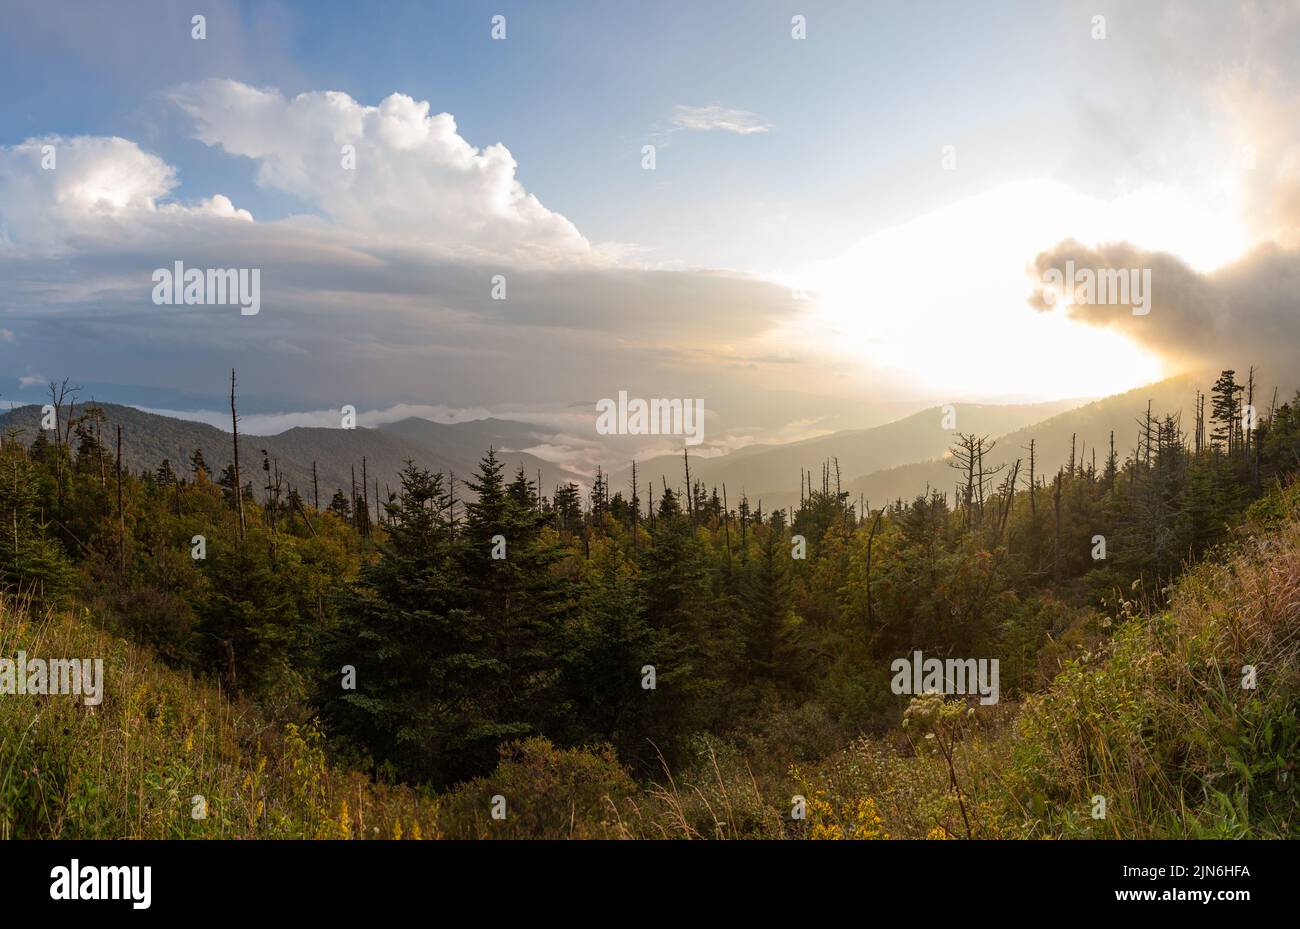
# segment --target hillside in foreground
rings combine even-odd
[[[956,499],[936,492],[865,513],[824,482],[789,511],[751,508],[702,485],[665,487],[652,508],[599,485],[550,498],[488,448],[467,478],[472,500],[437,473],[408,463],[380,522],[342,496],[322,510],[275,484],[259,497],[198,467],[118,473],[82,418],[76,435],[0,440],[0,836],[744,836],[881,837],[1289,835],[1295,830],[1297,542],[1300,395],[1254,419],[1238,415],[1255,382],[1222,371],[1189,421],[1167,411],[1143,420],[1136,453],[1060,467],[1048,482],[986,472],[981,437],[958,433],[951,454],[970,463]],[[45,695],[39,663],[16,687],[15,659],[101,659],[108,687],[103,702]],[[936,662],[961,667],[960,678],[916,677]]]
[[[1295,775],[1300,735],[1300,486],[1258,501],[1231,543],[1176,582],[1166,609],[1144,611],[1128,600],[1099,622],[1115,634],[1066,660],[1049,687],[1017,704],[967,709],[964,702],[923,696],[910,702],[903,729],[883,737],[864,737],[823,757],[805,758],[783,733],[748,746],[705,738],[673,772],[635,780],[609,750],[558,749],[539,737],[503,746],[495,772],[443,792],[384,784],[327,761],[320,734],[310,722],[272,722],[250,705],[102,629],[88,610],[35,615],[9,601],[0,613],[0,656],[103,656],[106,681],[103,703],[91,708],[69,697],[0,697],[0,838],[86,838],[787,837],[791,838],[1300,837]],[[807,799],[806,819],[790,818],[794,795]],[[488,813],[499,794],[510,812],[502,821]],[[1243,686],[1243,668],[1254,668],[1254,688]],[[1095,817],[1098,796],[1105,799],[1105,817]]]

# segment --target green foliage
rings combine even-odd
[[[1215,387],[1206,441],[1190,443],[1173,416],[1143,415],[1137,452],[1027,481],[1027,470],[986,471],[982,439],[960,436],[964,483],[953,498],[935,489],[863,514],[832,483],[830,465],[796,510],[765,513],[701,485],[657,493],[653,513],[597,477],[587,513],[577,485],[563,485],[547,500],[521,469],[510,479],[493,449],[466,482],[406,464],[399,489],[368,516],[341,491],[320,511],[266,457],[266,488],[245,487],[241,526],[231,466],[213,483],[202,446],[179,444],[145,466],[117,474],[99,407],[87,407],[60,441],[39,432],[30,449],[9,438],[0,451],[0,585],[35,608],[87,609],[109,651],[134,665],[139,690],[117,690],[112,711],[143,740],[146,801],[100,785],[56,726],[82,739],[106,737],[63,704],[36,725],[16,707],[0,732],[20,765],[0,774],[0,826],[13,834],[343,836],[368,834],[362,803],[385,810],[384,834],[710,837],[1277,836],[1294,834],[1297,679],[1295,615],[1300,490],[1288,485],[1300,453],[1298,404],[1282,404],[1250,431],[1234,419],[1242,391],[1228,371]],[[1004,705],[965,715],[963,702],[913,705],[889,691],[890,660],[914,652],[999,659]],[[244,731],[219,744],[224,769],[208,821],[188,821],[174,808],[212,760],[165,744],[216,722],[186,702],[193,681],[257,709],[271,745]],[[800,825],[789,818],[790,796],[804,789],[816,814]],[[492,820],[486,801],[500,792],[515,818]],[[353,801],[340,785],[366,773],[367,798]],[[158,658],[175,669],[154,679],[138,665]],[[1257,690],[1239,687],[1244,665],[1258,669]],[[1091,817],[1091,797],[1108,797],[1107,819]],[[807,540],[807,559],[791,558],[793,536]]]
[[[43,519],[41,502],[46,490],[42,485],[42,475],[38,465],[28,457],[20,446],[10,442],[0,452],[0,587],[12,593],[31,597],[38,603],[57,603],[71,590],[74,580],[71,565],[62,548],[49,531],[49,524]]]
[[[1167,611],[1154,615],[1130,614],[1106,648],[1070,662],[1049,691],[1028,701],[1021,715],[1013,769],[1021,801],[1034,812],[1030,827],[1034,834],[1081,834],[1120,837],[1189,837],[1198,835],[1280,837],[1297,835],[1295,775],[1300,686],[1295,639],[1300,617],[1293,604],[1300,577],[1300,508],[1293,488],[1273,503],[1287,511],[1287,523],[1267,535],[1242,538],[1230,559],[1208,561],[1180,581]],[[1091,797],[1106,797],[1106,819],[1091,819]]]

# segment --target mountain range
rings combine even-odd
[[[950,492],[957,478],[945,459],[958,431],[991,438],[990,466],[1025,458],[1021,473],[1027,475],[1028,444],[1034,440],[1037,475],[1051,474],[1068,460],[1073,439],[1079,460],[1105,462],[1112,430],[1121,460],[1134,446],[1138,421],[1150,403],[1154,415],[1191,411],[1198,380],[1187,374],[1092,402],[1076,399],[1017,405],[958,404],[930,408],[873,428],[844,430],[792,443],[750,445],[727,454],[691,459],[691,477],[710,487],[725,485],[732,499],[762,500],[766,509],[797,504],[801,469],[820,487],[822,464],[839,468],[838,482],[854,502],[862,497],[871,508],[915,495],[930,487]],[[363,463],[370,490],[396,488],[400,469],[408,459],[428,469],[470,478],[489,445],[496,448],[511,475],[520,467],[550,495],[559,483],[570,482],[590,487],[591,477],[517,449],[537,445],[535,426],[495,417],[449,424],[412,417],[375,428],[340,429],[298,426],[272,436],[241,435],[241,469],[262,496],[264,455],[275,460],[285,479],[310,501],[314,462],[322,505],[340,488],[347,493],[354,476],[361,481]],[[106,418],[104,441],[111,450],[117,425],[122,426],[124,465],[134,471],[153,470],[166,458],[180,471],[199,448],[212,470],[224,468],[231,458],[231,434],[207,424],[147,412],[128,406],[99,402]],[[684,486],[683,458],[665,454],[637,463],[640,486]],[[0,431],[14,430],[30,442],[39,426],[41,408],[31,404],[0,415]],[[612,490],[630,496],[630,465],[610,475]]]
[[[955,430],[997,435],[1046,419],[1087,401],[1075,399],[1032,404],[994,405],[958,403],[943,407],[932,407],[877,427],[846,430],[782,445],[752,445],[723,456],[691,458],[692,480],[701,479],[709,486],[726,484],[730,493],[744,492],[751,501],[761,499],[782,507],[797,499],[800,470],[814,472],[814,484],[819,487],[822,462],[838,463],[842,483],[879,470],[940,457],[952,443]],[[651,480],[658,488],[665,479],[670,487],[683,482],[684,463],[681,454],[638,461],[638,480]],[[630,467],[613,475],[615,489],[630,483]],[[954,428],[945,430],[949,415]]]
[[[338,429],[299,426],[271,436],[240,435],[241,476],[253,483],[260,500],[267,480],[262,470],[263,452],[276,461],[285,481],[298,488],[305,500],[312,501],[312,468],[315,463],[321,506],[327,505],[336,488],[348,495],[353,476],[360,482],[364,467],[372,502],[376,480],[381,490],[398,488],[400,470],[408,460],[431,470],[455,474],[458,480],[471,476],[490,445],[496,447],[509,475],[521,466],[534,482],[539,472],[545,493],[562,482],[586,483],[586,477],[525,452],[501,450],[532,444],[531,427],[522,423],[493,419],[447,424],[411,418],[374,428]],[[123,466],[135,472],[155,469],[166,458],[178,472],[187,468],[193,451],[200,448],[211,471],[224,469],[232,457],[231,433],[207,424],[150,413],[128,406],[99,402],[106,418],[101,440],[112,452],[117,425],[123,428]],[[23,441],[31,442],[40,426],[41,407],[29,404],[0,415],[0,431],[16,430]]]

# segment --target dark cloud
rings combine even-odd
[[[365,395],[376,403],[405,400],[467,404],[532,398],[558,401],[636,388],[634,378],[683,395],[709,371],[711,358],[761,333],[798,307],[788,289],[743,276],[703,271],[668,271],[588,266],[515,268],[500,262],[475,263],[400,244],[354,243],[337,230],[289,222],[262,224],[194,217],[172,223],[164,232],[72,242],[57,255],[0,250],[0,274],[7,286],[4,326],[15,338],[0,344],[0,366],[19,376],[29,368],[74,373],[84,380],[206,390],[232,365],[249,369],[248,387],[278,398],[284,408],[299,404],[312,408]],[[152,272],[180,260],[187,267],[261,269],[261,311],[247,318],[229,306],[154,306]],[[505,275],[507,300],[492,300],[492,277]],[[690,349],[687,365],[679,352]]]
[[[1037,256],[1032,270],[1039,281],[1052,268],[1064,274],[1069,260],[1076,269],[1150,269],[1150,313],[1135,316],[1130,306],[1097,303],[1069,305],[1065,310],[1070,317],[1092,325],[1115,329],[1176,365],[1197,370],[1260,365],[1271,379],[1288,389],[1300,382],[1295,346],[1300,340],[1300,314],[1297,310],[1297,296],[1300,292],[1300,252],[1271,244],[1262,245],[1238,260],[1208,273],[1200,273],[1168,253],[1144,251],[1128,243],[1112,243],[1091,250],[1071,240]],[[1039,310],[1049,310],[1041,285],[1029,302]]]

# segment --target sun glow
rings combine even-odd
[[[1027,305],[1035,283],[1029,270],[1036,255],[1071,237],[1087,245],[1122,239],[1145,248],[1169,251],[1199,270],[1208,270],[1241,254],[1249,243],[1244,230],[1169,188],[1147,188],[1110,202],[1087,197],[1053,181],[1013,183],[868,237],[841,257],[788,277],[787,282],[812,294],[810,315],[800,323],[805,336],[817,336],[828,354],[853,357],[961,399],[1008,397],[1039,398],[1111,394],[1169,375],[1162,360],[1119,334],[1069,320],[1061,307],[1044,313]]]

